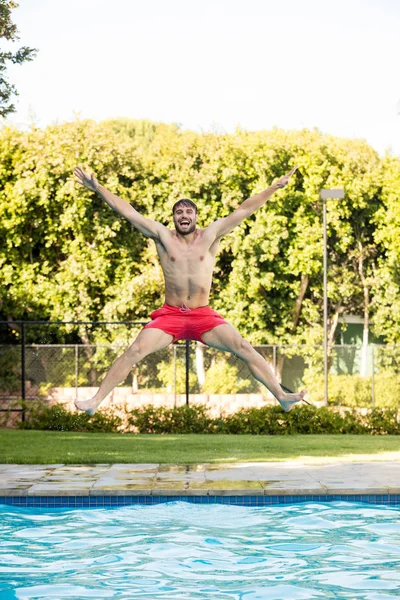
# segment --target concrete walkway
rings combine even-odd
[[[400,494],[400,461],[364,462],[342,462],[319,464],[305,464],[297,462],[261,463],[201,464],[195,465],[125,464],[69,465],[58,464],[48,465],[18,465],[6,464],[0,465],[0,496],[65,496],[166,495],[170,496],[199,495],[242,495],[268,495],[383,494]]]

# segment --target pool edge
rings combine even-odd
[[[351,494],[328,494],[242,495],[180,495],[176,494],[150,495],[102,495],[90,496],[86,495],[60,496],[34,496],[18,495],[0,496],[0,505],[23,507],[48,508],[100,508],[136,505],[147,505],[162,504],[168,502],[182,501],[195,504],[227,504],[239,506],[270,506],[282,504],[294,504],[308,502],[334,502],[343,501],[348,502],[376,504],[395,506],[400,506],[400,494],[371,494],[353,493]]]

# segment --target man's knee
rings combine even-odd
[[[251,344],[247,341],[242,338],[240,338],[237,340],[235,352],[238,356],[244,360],[249,360],[254,353],[255,351]]]
[[[138,362],[140,360],[145,357],[148,352],[146,352],[145,344],[144,344],[139,340],[137,340],[126,350],[125,355],[128,359],[134,363]]]

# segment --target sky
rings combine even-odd
[[[221,0],[20,0],[20,7],[12,11],[12,19],[19,29],[20,41],[13,44],[2,43],[2,50],[26,45],[40,50],[33,62],[7,68],[8,79],[15,84],[20,94],[16,101],[17,111],[7,121],[24,128],[33,122],[40,127],[81,118],[100,120],[112,117],[126,117],[174,123],[198,131],[233,132],[238,126],[248,130],[316,128],[331,135],[364,139],[382,155],[388,150],[400,156],[400,115],[397,108],[400,97],[400,0]]]

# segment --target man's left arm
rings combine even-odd
[[[294,174],[298,167],[296,166],[288,173],[268,188],[260,193],[253,196],[245,200],[236,210],[226,217],[219,219],[211,224],[207,229],[216,239],[228,234],[238,225],[244,220],[254,213],[258,209],[265,204],[268,199],[279,189],[283,188],[288,184],[290,177]]]

